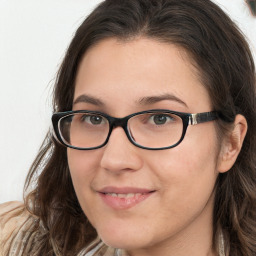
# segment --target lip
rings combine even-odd
[[[124,187],[120,188],[116,187],[104,187],[104,188],[96,192],[100,193],[99,194],[104,203],[108,206],[116,210],[123,210],[131,208],[137,205],[148,198],[153,194],[154,194],[155,190],[151,190],[142,188],[128,187]],[[116,194],[122,194],[122,197],[117,196]],[[129,195],[128,197],[126,196]]]
[[[107,186],[109,187],[104,187],[104,188],[98,191],[98,192],[103,193],[113,193],[120,194],[137,193],[149,193],[153,191],[153,190],[143,188],[129,187],[119,187]]]

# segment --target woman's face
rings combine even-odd
[[[122,128],[118,127],[114,129],[106,146],[95,150],[81,151],[68,148],[68,161],[75,190],[79,201],[84,212],[104,242],[112,247],[123,248],[132,251],[141,251],[150,249],[151,253],[155,250],[166,248],[171,251],[188,249],[193,251],[193,244],[198,243],[211,245],[213,201],[214,197],[214,187],[218,171],[217,163],[218,155],[218,149],[214,121],[188,127],[185,138],[177,147],[160,151],[142,149],[131,144]],[[194,113],[212,111],[211,101],[207,92],[197,76],[196,70],[183,50],[173,45],[161,43],[150,39],[142,38],[126,42],[109,39],[101,42],[89,50],[84,57],[79,68],[76,81],[74,100],[80,98],[73,106],[73,110],[93,110],[103,112],[114,117],[123,117],[136,112],[152,109],[166,109],[183,112]],[[84,94],[88,97],[79,97]]]

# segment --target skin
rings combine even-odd
[[[213,121],[188,127],[186,135],[181,144],[171,149],[156,151],[151,151],[138,148],[130,143],[122,128],[118,127],[114,129],[107,145],[100,149],[85,151],[74,150],[69,148],[67,152],[70,170],[76,194],[83,210],[103,241],[108,245],[117,248],[123,248],[131,255],[158,255],[193,256],[218,255],[212,248],[212,217],[214,197],[214,186],[219,172],[227,171],[233,164],[239,151],[238,146],[227,141],[224,147],[219,147],[216,136],[216,129]],[[88,50],[83,58],[78,71],[75,88],[74,102],[80,96],[85,94],[100,100],[104,104],[95,104],[98,102],[78,102],[74,104],[73,110],[95,110],[103,112],[115,117],[123,117],[132,113],[145,110],[159,108],[191,113],[199,113],[213,110],[211,104],[210,98],[205,88],[201,83],[196,71],[189,58],[183,50],[174,45],[162,43],[147,38],[141,38],[125,42],[112,39],[105,40]],[[155,191],[149,198],[131,208],[121,210],[114,209],[105,204],[97,191],[107,186],[145,188]],[[144,97],[159,96],[169,93],[180,100],[170,99],[162,100],[148,104],[139,104],[140,99]],[[242,118],[238,119],[238,134],[246,133],[246,129]]]

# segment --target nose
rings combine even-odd
[[[142,150],[133,145],[129,140],[126,135],[124,131],[121,127],[117,127],[113,129],[107,144],[103,149],[104,151],[100,163],[101,167],[107,170],[112,172],[119,173],[122,171],[134,171],[138,170],[142,167],[143,163],[142,158],[140,154]]]

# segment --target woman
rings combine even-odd
[[[78,29],[69,47],[57,77],[54,96],[53,132],[48,134],[37,157],[32,166],[26,182],[25,206],[15,203],[6,204],[1,206],[2,255],[185,255],[222,255],[238,255],[249,256],[256,255],[255,204],[256,200],[255,147],[255,68],[248,45],[234,23],[214,4],[207,0],[133,0],[129,1],[106,0],[94,10]]]

